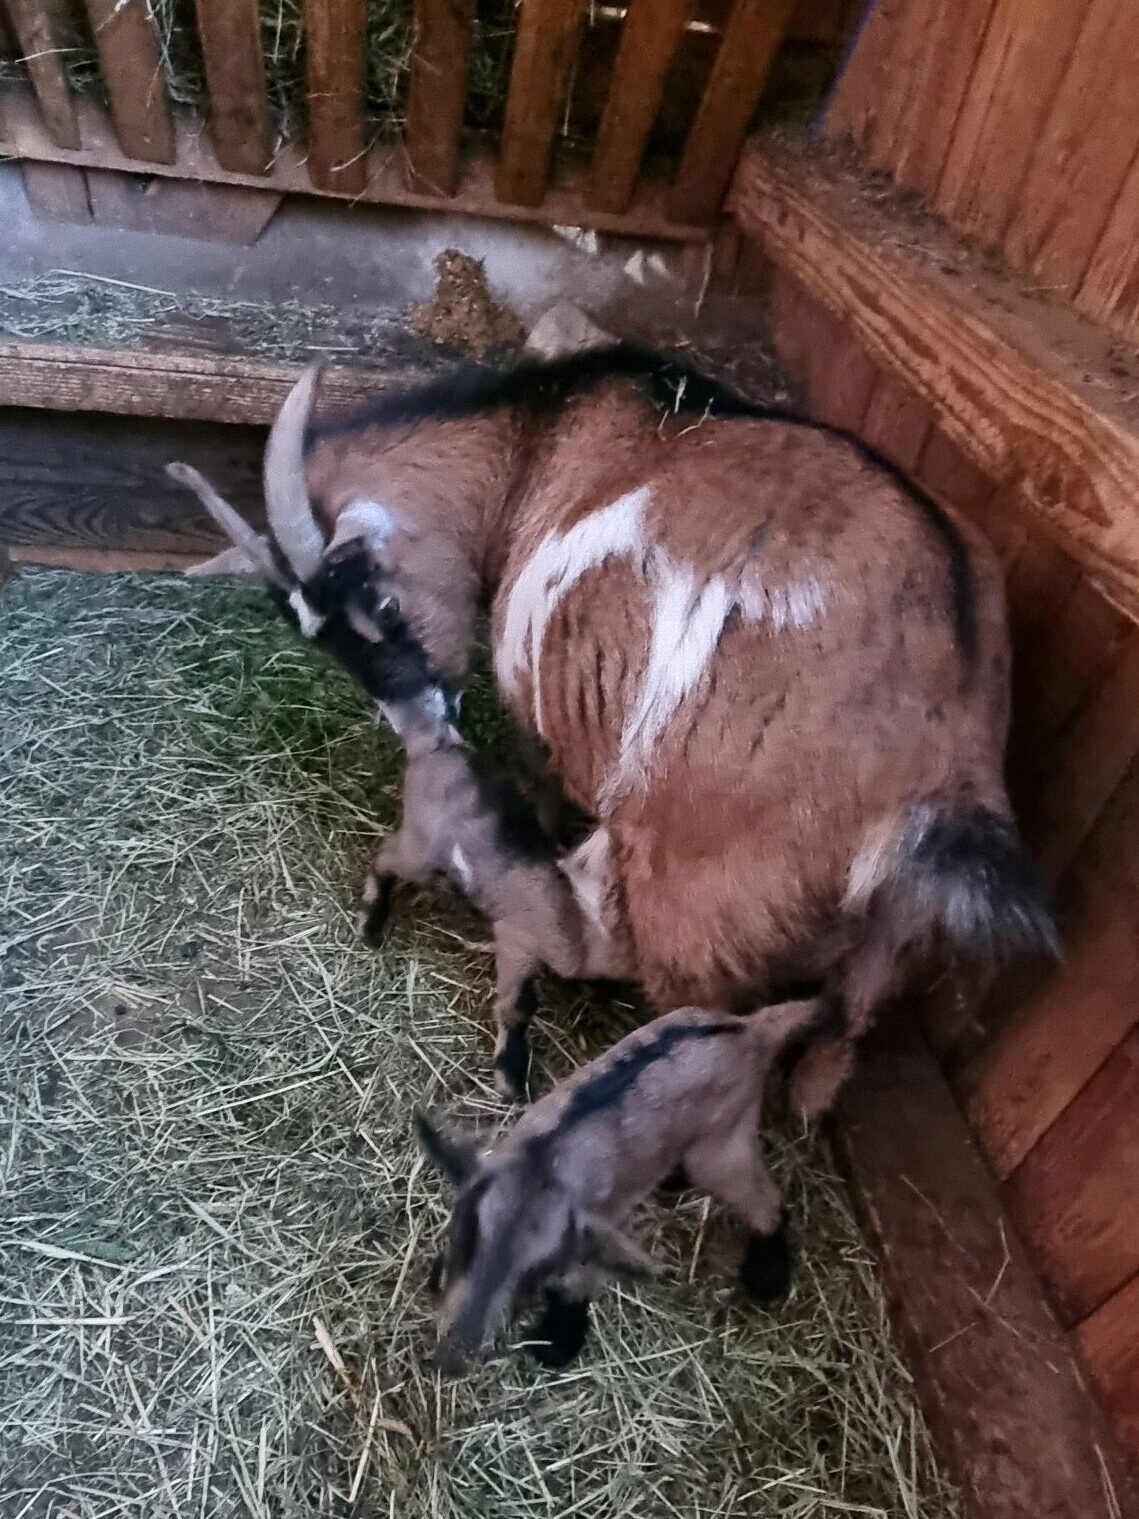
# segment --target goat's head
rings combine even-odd
[[[457,1189],[438,1285],[440,1289],[438,1366],[447,1376],[459,1375],[507,1319],[537,1299],[543,1288],[554,1288],[574,1298],[589,1297],[592,1283],[602,1274],[639,1275],[649,1268],[647,1258],[608,1221],[586,1209],[552,1164],[554,1136],[539,1136],[501,1157],[481,1156],[473,1140],[441,1128],[422,1113],[417,1119],[420,1142],[428,1156]]]

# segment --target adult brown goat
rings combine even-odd
[[[853,1041],[931,947],[967,961],[1054,949],[1054,931],[1018,842],[1001,775],[1009,712],[1010,658],[1000,571],[988,544],[847,435],[744,403],[693,371],[649,353],[613,347],[493,373],[465,370],[343,418],[310,425],[318,370],[305,373],[281,409],[265,454],[265,489],[274,548],[302,584],[318,579],[328,554],[356,537],[438,669],[450,680],[464,675],[480,604],[488,604],[499,689],[520,725],[540,735],[570,798],[599,822],[591,850],[631,939],[637,975],[658,1011],[688,1005],[738,1010],[817,982],[843,1010],[846,1035],[818,1038],[795,1069],[791,1101],[806,1118],[826,1110],[853,1061]],[[324,624],[301,594],[292,609],[311,634]]]

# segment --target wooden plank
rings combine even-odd
[[[209,97],[209,119],[217,160],[224,168],[247,174],[260,174],[267,168],[271,154],[270,128],[258,0],[196,0],[196,11]]]
[[[978,522],[993,492],[993,482],[936,426],[931,429],[918,461],[915,473],[918,482],[941,504],[958,510]]]
[[[465,110],[467,70],[475,16],[475,0],[415,0],[415,42],[411,60],[406,117],[407,172],[412,186],[450,197],[458,185],[460,144]]]
[[[1091,580],[1083,576],[1042,642],[1041,659],[1048,671],[1048,680],[1035,694],[1032,718],[1034,731],[1044,747],[1073,719],[1080,706],[1100,688],[1136,625],[1106,598]]]
[[[605,109],[597,135],[586,198],[589,205],[614,212],[623,212],[629,205],[664,89],[668,70],[684,34],[690,0],[631,0],[625,19]]]
[[[833,1138],[869,1238],[878,1253],[892,1313],[941,1461],[961,1490],[967,1519],[1098,1519],[1137,1513],[1135,1489],[1042,1293],[1036,1276],[942,1077],[913,1025],[876,1032],[863,1050],[855,1077],[841,1099]],[[1118,1508],[1113,1508],[1103,1488],[1107,1472]]]
[[[890,375],[879,374],[861,423],[861,434],[865,442],[877,449],[898,467],[908,473],[913,474],[933,426],[932,412],[926,403],[906,386]]]
[[[826,119],[827,129],[833,135],[846,135],[865,148],[871,135],[878,108],[889,80],[897,34],[908,5],[908,0],[874,0],[866,7],[852,46],[829,102]]]
[[[994,0],[935,0],[932,8],[925,8],[925,51],[914,67],[906,108],[895,132],[892,168],[898,182],[932,197],[939,182],[964,97],[969,86],[993,8]],[[911,2],[914,12],[924,8]]]
[[[21,167],[24,187],[36,218],[51,221],[73,223],[90,223],[93,215],[85,171],[69,165],[24,162]]]
[[[1017,1224],[1037,1259],[1063,1321],[1070,1326],[1095,1310],[1139,1269],[1139,1130],[1139,1032],[1138,1028],[1126,1038],[1066,1108],[1009,1179],[1004,1190]]]
[[[161,352],[120,349],[112,350],[0,340],[0,406],[20,406],[57,411],[94,412],[179,419],[268,425],[301,372],[302,365],[259,361],[199,348]],[[333,409],[359,405],[388,388],[397,388],[425,378],[428,370],[408,364],[399,368],[330,368],[321,380],[321,403]]]
[[[960,1086],[971,1126],[999,1178],[1011,1174],[1139,1020],[1139,766],[1135,764],[1107,806],[1061,888],[1056,905],[1065,945],[1065,962],[1041,993],[1017,1012],[987,1049],[962,1074]]]
[[[222,546],[217,529],[192,495],[165,475],[165,463],[181,458],[199,468],[257,526],[265,521],[260,472],[265,435],[263,429],[108,417],[73,417],[14,408],[0,411],[0,541],[41,558],[51,551],[163,555],[203,559]]]
[[[1118,0],[1092,0],[1067,71],[1042,134],[1005,245],[1009,256],[1021,267],[1030,269],[1050,290],[1070,295],[1079,285],[1139,147],[1139,16],[1134,4],[1119,5]]]
[[[867,151],[872,162],[892,171],[903,143],[907,140],[928,64],[929,51],[934,42],[934,29],[931,25],[929,0],[905,0],[899,15],[890,50],[890,66],[882,78],[880,94],[874,108],[866,143]]]
[[[896,207],[864,196],[854,175],[837,172],[812,150],[752,146],[737,176],[733,204],[742,229],[846,325],[871,358],[929,405],[940,428],[974,463],[1132,610],[1139,610],[1139,355],[1121,353],[1109,338],[1068,312],[1025,296],[1013,281],[966,261],[957,241],[929,217],[916,226]]]
[[[1137,1275],[1077,1328],[1076,1340],[1084,1360],[1112,1418],[1118,1438],[1135,1458],[1139,1458],[1139,1279]]]
[[[73,98],[67,82],[61,59],[62,52],[55,8],[45,0],[3,0],[26,69],[28,73],[44,125],[55,143],[64,148],[79,150],[81,142]]]
[[[142,162],[170,164],[174,162],[174,136],[156,30],[144,0],[84,0],[98,51],[102,75],[109,95],[111,115],[116,135],[124,153]]]
[[[788,24],[792,0],[735,0],[697,115],[688,136],[668,202],[671,216],[677,221],[697,224],[711,221],[719,213],[772,61]]]
[[[1049,109],[1064,77],[1089,0],[997,0],[955,127],[935,199],[936,207],[955,224],[993,242],[1001,242],[1012,218]]]
[[[495,187],[500,200],[510,205],[538,206],[545,194],[553,142],[568,91],[584,0],[521,0]]]
[[[359,194],[332,187],[321,194],[355,202],[455,211],[516,222],[580,226],[610,232],[676,241],[708,241],[710,229],[671,222],[665,207],[666,186],[642,180],[627,214],[619,215],[589,209],[583,201],[587,164],[579,155],[563,154],[550,189],[539,207],[509,206],[498,199],[494,189],[495,156],[488,148],[475,146],[465,156],[455,197],[449,200],[408,187],[402,149],[374,148],[368,152],[366,185]],[[192,113],[175,116],[176,160],[171,166],[143,164],[125,155],[116,142],[105,113],[91,100],[78,100],[76,106],[84,148],[78,152],[56,146],[43,126],[30,92],[16,85],[4,89],[3,100],[10,147],[16,157],[250,188],[311,194],[313,189],[302,150],[284,143],[266,176],[248,176],[225,170],[217,161],[211,143]]]
[[[10,551],[0,546],[0,554],[9,553],[13,564],[25,564],[90,573],[135,573],[183,571],[204,560],[201,550],[191,554],[157,551],[138,551],[122,548],[95,549],[66,547],[43,544],[13,545]]]
[[[85,170],[91,215],[98,225],[248,246],[253,244],[276,212],[284,196],[278,191],[173,179],[147,178],[111,170]]]
[[[308,166],[312,184],[318,188],[356,195],[364,189],[367,178],[366,142],[364,112],[366,0],[304,0],[308,111]]]
[[[785,271],[776,270],[772,288],[773,335],[781,356],[793,376],[804,384],[810,415],[827,424],[860,434],[864,416],[880,374],[849,334],[842,330],[829,312],[803,290]]]
[[[1076,305],[1084,312],[1127,336],[1139,340],[1139,239],[1134,234],[1139,222],[1139,155],[1137,155],[1094,252],[1089,268],[1076,294]]]

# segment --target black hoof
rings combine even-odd
[[[580,1352],[587,1338],[589,1323],[589,1300],[569,1300],[550,1290],[546,1295],[546,1306],[541,1316],[526,1337],[534,1343],[528,1347],[533,1358],[546,1369],[560,1369],[570,1364]]]
[[[445,1269],[445,1256],[440,1252],[434,1259],[428,1275],[426,1286],[429,1294],[433,1297],[438,1297],[442,1294]]]
[[[393,882],[388,879],[378,883],[378,894],[374,901],[363,908],[360,921],[360,937],[369,947],[378,948],[382,943],[390,912]]]
[[[526,1030],[519,1025],[509,1029],[505,1043],[495,1057],[495,1067],[499,1087],[503,1094],[515,1101],[526,1102],[529,1098],[528,1084],[530,1061],[530,1054]]]
[[[681,1193],[689,1188],[690,1183],[683,1164],[677,1166],[658,1184],[657,1191],[664,1196],[674,1196]]]
[[[740,1283],[743,1291],[749,1300],[759,1303],[772,1302],[786,1296],[791,1284],[791,1253],[786,1226],[782,1224],[775,1233],[765,1236],[758,1233],[751,1233],[740,1272]]]

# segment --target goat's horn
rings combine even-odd
[[[195,468],[184,463],[172,462],[166,465],[166,474],[195,493],[209,515],[222,530],[230,541],[248,560],[251,568],[272,580],[279,582],[281,578],[267,543],[214,488]]]
[[[325,550],[325,539],[313,513],[304,472],[304,441],[322,365],[318,362],[309,366],[287,396],[271,429],[264,456],[264,491],[270,529],[277,544],[298,579],[305,582],[316,572]]]

